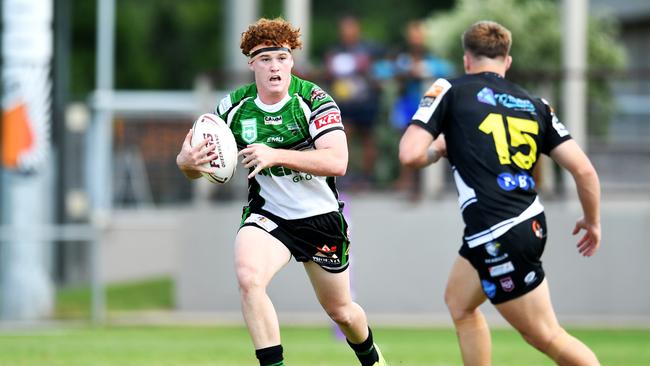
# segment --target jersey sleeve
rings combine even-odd
[[[244,100],[252,96],[255,90],[254,84],[249,84],[239,88],[235,90],[223,97],[217,105],[214,110],[214,114],[218,115],[221,118],[230,126],[232,121],[231,115],[231,111],[237,106]]]
[[[436,137],[442,132],[443,124],[446,119],[446,114],[451,96],[450,90],[452,86],[450,82],[443,78],[438,78],[424,94],[415,113],[412,118],[411,123],[420,126]]]
[[[540,98],[544,108],[542,115],[543,117],[543,121],[546,125],[545,127],[546,132],[543,137],[541,152],[547,155],[556,147],[564,141],[571,139],[569,132],[563,123],[560,122],[553,109],[545,99]]]
[[[308,123],[309,123],[309,131],[310,135],[314,141],[325,134],[337,130],[343,130],[343,125],[340,111],[333,98],[319,87],[314,84],[309,94],[309,102],[311,111]]]
[[[231,109],[233,104],[232,103],[231,95],[229,94],[224,97],[223,97],[215,108],[214,113],[215,114],[217,115],[225,121],[228,113]]]

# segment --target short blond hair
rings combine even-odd
[[[490,58],[505,57],[509,54],[512,42],[512,36],[510,31],[499,23],[492,21],[484,20],[475,23],[462,34],[462,42],[464,51],[469,53],[475,57],[486,57]]]
[[[248,56],[253,48],[262,44],[269,46],[287,46],[291,49],[302,48],[302,43],[300,40],[300,28],[294,28],[289,22],[279,17],[274,19],[261,18],[257,21],[249,26],[247,30],[242,33],[240,47],[244,55]]]

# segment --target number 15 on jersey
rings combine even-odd
[[[538,121],[507,116],[503,116],[497,113],[491,113],[480,123],[479,128],[482,132],[492,135],[499,160],[502,165],[508,165],[514,162],[519,168],[527,170],[531,168],[536,160],[537,146],[535,140],[531,135],[538,135],[539,131]],[[518,147],[526,145],[530,147],[528,154],[518,151],[512,155],[509,147]],[[506,124],[510,138],[510,142],[507,141],[506,128]]]

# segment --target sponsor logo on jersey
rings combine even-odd
[[[535,109],[534,104],[530,100],[526,99],[519,98],[505,93],[499,94],[495,94],[493,90],[489,87],[485,87],[477,93],[477,100],[482,103],[487,104],[494,106],[498,104],[510,109],[519,110],[534,113]]]
[[[315,178],[311,173],[303,173],[286,167],[280,166],[274,166],[272,167],[263,169],[258,173],[263,176],[285,177],[289,177],[294,183],[298,183],[302,181],[309,181]]]
[[[264,121],[265,125],[278,125],[282,124],[282,116],[280,115],[278,116],[264,116]]]
[[[484,260],[484,263],[489,264],[497,263],[506,259],[509,257],[508,253],[504,253],[503,255],[493,258],[489,258]]]
[[[241,121],[242,129],[241,136],[244,141],[248,143],[254,143],[257,139],[257,126],[256,119],[245,119]]]
[[[546,236],[545,235],[544,229],[541,224],[538,220],[534,220],[532,223],[532,230],[537,238],[542,239]]]
[[[229,95],[228,95],[221,100],[217,108],[217,114],[220,115],[224,114],[227,111],[232,107],[232,103]]]
[[[327,94],[321,89],[317,87],[311,90],[310,100],[312,103],[316,100],[320,101],[326,98],[327,96]]]
[[[435,83],[425,92],[425,93],[422,99],[420,100],[419,107],[428,107],[432,106],[438,96],[444,91],[444,87]]]
[[[419,107],[430,107],[434,102],[436,97],[424,96],[421,100],[419,104]]]
[[[541,99],[544,104],[548,106],[552,119],[552,126],[556,131],[560,137],[563,137],[569,134],[569,132],[566,128],[564,124],[560,122],[555,113],[555,111],[553,107],[548,103],[548,101],[543,98],[541,98]]]
[[[511,277],[508,277],[500,279],[500,283],[502,288],[505,292],[510,292],[514,290],[515,286],[514,282]]]
[[[500,252],[501,246],[501,244],[495,241],[492,241],[485,244],[485,248],[488,254],[494,257],[498,256]]]
[[[341,264],[341,260],[339,258],[335,257],[326,257],[319,253],[315,254],[317,255],[312,256],[311,260],[318,264],[320,264],[332,266],[336,266]]]
[[[439,83],[434,83],[425,93],[424,95],[428,97],[432,97],[434,99],[440,95],[444,90],[444,86],[437,84]]]
[[[497,277],[507,273],[513,272],[514,270],[514,265],[509,261],[507,262],[499,265],[493,266],[488,268],[491,277]]]
[[[260,227],[268,232],[272,231],[273,230],[278,227],[277,224],[268,218],[262,215],[254,213],[253,213],[243,222],[246,223],[253,223]]]
[[[287,128],[294,136],[297,135],[300,129],[299,125],[295,122],[291,122],[286,125]]]
[[[282,136],[270,136],[272,137],[268,137],[266,141],[268,143],[281,143],[284,141],[284,137]]]
[[[500,242],[492,241],[485,244],[485,249],[488,254],[494,258],[488,258],[483,261],[488,264],[496,263],[506,259],[509,257],[508,253],[503,253],[503,255],[499,255],[502,249]]]
[[[294,175],[292,179],[294,183],[297,183],[301,181],[309,181],[313,179],[313,175],[309,173],[300,174],[299,172]]]
[[[509,94],[495,94],[496,101],[503,106],[510,109],[519,110],[529,112],[535,112],[535,108],[533,104],[530,100],[518,98]]]
[[[496,101],[495,99],[493,90],[487,87],[485,87],[477,94],[477,98],[479,102],[487,104],[494,106],[496,106]]]
[[[273,167],[262,169],[259,173],[264,176],[268,176],[270,175],[279,177],[286,176],[294,174],[298,174],[299,172],[286,167],[280,166],[271,166]]]
[[[424,94],[416,111],[411,119],[420,121],[424,123],[428,123],[440,102],[440,100],[452,86],[447,80],[440,78],[435,81]]]
[[[568,136],[569,132],[563,123],[561,123],[555,114],[552,114],[552,126],[556,131],[560,137]]]
[[[329,246],[325,244],[326,245],[324,245],[320,247],[316,247],[318,251],[328,254],[333,253],[335,253],[337,249],[337,246]]]
[[[496,294],[496,285],[493,283],[489,281],[485,280],[481,280],[482,287],[484,292],[488,298],[492,299]]]
[[[502,173],[497,176],[497,182],[500,188],[506,191],[511,191],[517,188],[524,190],[533,190],[535,187],[535,182],[533,178],[529,175],[523,172],[514,175],[510,173]]]
[[[531,271],[525,276],[524,281],[527,285],[532,283],[536,279],[536,275],[535,271]]]
[[[337,111],[332,111],[320,117],[315,120],[316,129],[318,130],[324,127],[325,126],[333,124],[340,124],[341,122],[341,117],[339,112]]]

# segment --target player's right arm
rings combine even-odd
[[[208,144],[209,140],[206,139],[193,148],[190,143],[192,136],[192,132],[191,128],[186,135],[182,145],[181,149],[176,158],[176,164],[186,177],[190,179],[196,179],[202,176],[201,172],[210,173],[212,169],[201,166],[214,158],[207,155],[213,149]]]
[[[406,130],[400,141],[399,150],[399,159],[402,164],[408,167],[417,168],[421,168],[437,162],[440,158],[446,154],[446,146],[443,134],[440,134],[436,139],[427,131],[423,128],[417,125],[411,124]]]
[[[402,165],[413,168],[422,168],[438,161],[441,157],[446,155],[446,146],[444,137],[441,133],[442,122],[445,118],[447,99],[444,99],[451,87],[450,82],[445,79],[439,78],[432,85],[425,93],[416,112],[413,117],[411,123],[407,128],[400,141],[399,152],[399,159]]]
[[[580,253],[585,256],[592,256],[600,246],[601,236],[600,213],[600,185],[598,176],[596,171],[589,159],[575,141],[571,139],[563,142],[554,148],[550,153],[551,158],[561,166],[569,171],[573,177],[575,182],[577,191],[583,212],[583,217],[578,220],[573,231],[574,236],[581,230],[585,230],[586,232],[583,237],[579,239],[577,246]]]

